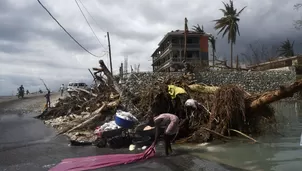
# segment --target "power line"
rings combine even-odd
[[[105,48],[95,33],[89,22],[86,17],[78,3],[77,0],[75,0],[76,3],[79,9],[86,21],[91,30],[98,41],[103,48],[105,49]]]
[[[101,30],[101,28],[99,24],[98,24],[94,18],[90,13],[82,2],[81,0],[78,1],[81,3],[85,10],[93,20],[97,25]]]
[[[88,53],[93,56],[98,57],[102,57],[106,55],[106,53],[101,56],[98,56],[94,54],[89,51],[84,47],[70,34],[58,21],[48,10],[40,1],[41,0],[37,0],[40,5],[44,8],[44,11],[45,9],[47,13],[51,16],[53,20],[55,20],[58,25],[64,30],[66,34],[68,34],[70,38],[71,38],[83,49]]]

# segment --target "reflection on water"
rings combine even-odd
[[[217,145],[206,145],[203,147],[195,147],[204,150],[207,152],[197,152],[194,149],[194,154],[202,158],[208,159],[233,166],[248,170],[275,171],[292,170],[290,171],[302,170],[302,148],[300,145],[300,138],[302,130],[302,101],[296,101],[294,102],[277,102],[272,105],[275,109],[278,122],[278,131],[281,135],[265,135],[256,139],[262,143],[258,144],[254,144],[235,142]]]

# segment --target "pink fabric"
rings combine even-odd
[[[165,126],[166,128],[165,133],[168,134],[172,135],[177,133],[178,129],[178,125],[179,119],[176,115],[167,113],[163,113],[165,114],[160,114],[159,116],[155,118],[154,122],[160,122],[158,123],[162,126]]]
[[[49,170],[50,171],[80,171],[89,170],[107,167],[111,166],[115,166],[125,164],[127,164],[147,159],[153,157],[155,154],[155,147],[156,146],[152,145],[142,153],[136,154],[117,154],[105,155],[95,156],[85,157],[66,159],[62,160],[62,162],[57,165]]]

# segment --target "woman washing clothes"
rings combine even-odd
[[[154,144],[156,145],[158,141],[160,134],[161,134],[160,129],[164,127],[164,131],[163,135],[165,144],[165,154],[168,155],[172,152],[171,142],[176,136],[178,132],[179,128],[179,119],[176,115],[168,113],[164,113],[162,114],[161,114],[156,117],[152,118],[151,122],[154,122],[149,125],[154,125],[156,130]]]

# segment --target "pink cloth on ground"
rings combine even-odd
[[[115,154],[107,155],[93,156],[87,157],[73,158],[61,160],[63,161],[57,165],[49,170],[50,171],[80,171],[89,170],[107,167],[111,166],[115,166],[125,164],[127,164],[147,159],[153,157],[155,154],[155,147],[156,146],[152,145],[142,153],[136,154]]]
[[[157,121],[159,125],[162,126],[166,127],[165,133],[169,135],[172,135],[177,133],[178,129],[179,118],[176,115],[167,113],[163,113],[163,114],[158,115],[160,116],[155,117],[154,122],[157,123]]]

